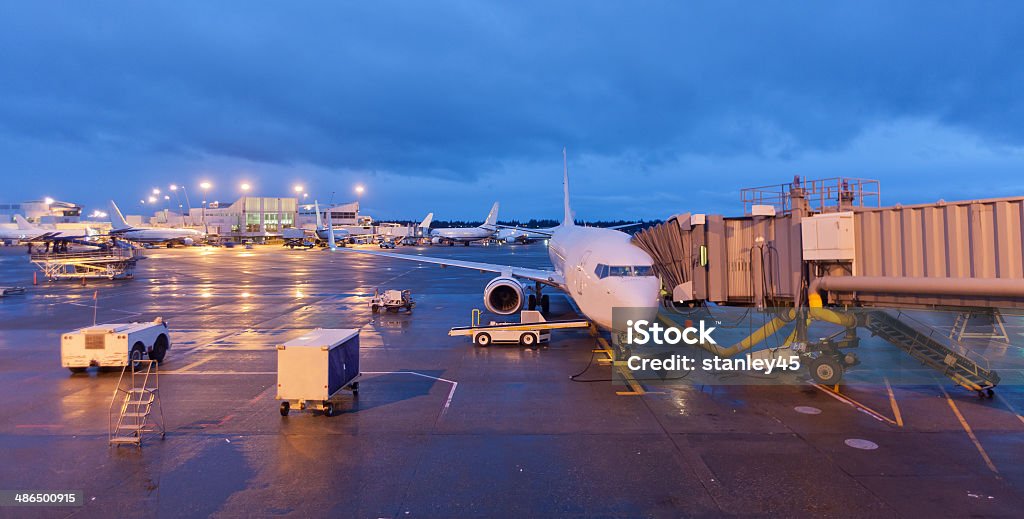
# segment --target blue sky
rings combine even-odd
[[[244,180],[260,194],[281,195],[300,182],[318,199],[350,200],[355,184],[365,184],[364,208],[379,218],[417,218],[432,210],[437,218],[483,218],[493,200],[502,201],[502,218],[558,217],[560,210],[561,148],[568,147],[575,209],[579,218],[658,218],[684,211],[738,214],[741,187],[788,182],[794,174],[812,177],[853,176],[880,179],[884,203],[909,203],[1024,194],[1024,7],[1012,2],[526,2],[304,2],[277,8],[268,3],[13,2],[0,0],[0,203],[50,196],[98,208],[111,196],[137,214],[139,199],[154,187],[186,183],[196,196],[201,179],[215,184],[211,199],[234,200]]]

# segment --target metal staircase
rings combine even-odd
[[[987,361],[975,355],[977,360],[970,358],[971,352],[963,348],[955,348],[941,342],[938,338],[950,340],[933,330],[927,333],[908,323],[916,321],[900,311],[894,315],[885,311],[877,310],[866,313],[864,326],[873,333],[908,353],[923,364],[937,370],[964,388],[991,396],[992,390],[1000,381],[998,374],[989,368]]]
[[[157,360],[137,360],[127,364],[122,370],[108,410],[108,440],[111,445],[127,444],[141,446],[145,433],[159,433],[161,438],[165,437],[164,418],[159,393],[159,378]],[[114,419],[115,405],[119,402],[116,423]],[[153,416],[154,406],[158,416]]]

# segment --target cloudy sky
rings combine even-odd
[[[0,203],[52,196],[94,208],[115,197],[130,212],[142,212],[139,201],[151,188],[185,183],[197,199],[200,180],[214,183],[211,199],[234,200],[244,180],[260,194],[279,195],[301,182],[319,200],[349,201],[358,182],[366,185],[363,208],[380,218],[418,218],[430,210],[439,218],[483,218],[493,200],[502,201],[502,218],[556,217],[560,212],[561,148],[567,146],[575,207],[579,218],[658,218],[684,211],[738,214],[741,187],[788,182],[796,174],[816,178],[850,176],[880,179],[884,204],[1024,195],[1024,8],[1013,2],[521,2],[299,2],[295,3],[231,2],[0,2]]]

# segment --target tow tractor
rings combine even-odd
[[[374,295],[370,301],[370,305],[372,312],[377,313],[382,308],[390,312],[397,312],[403,308],[410,312],[415,307],[415,303],[411,298],[411,292],[408,290],[386,290],[382,292],[378,289],[375,289]]]
[[[453,327],[449,332],[449,336],[470,336],[474,344],[481,347],[487,347],[493,343],[516,344],[532,348],[541,343],[549,342],[552,330],[557,329],[580,328],[588,328],[591,324],[589,320],[581,319],[547,321],[539,311],[531,310],[522,310],[519,322],[501,322],[491,321],[489,325],[480,325],[481,310],[475,308],[471,315],[471,326]]]

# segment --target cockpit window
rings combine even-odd
[[[610,266],[602,264],[598,264],[595,269],[595,274],[599,279],[603,279],[607,277],[642,277],[655,275],[651,266]]]

